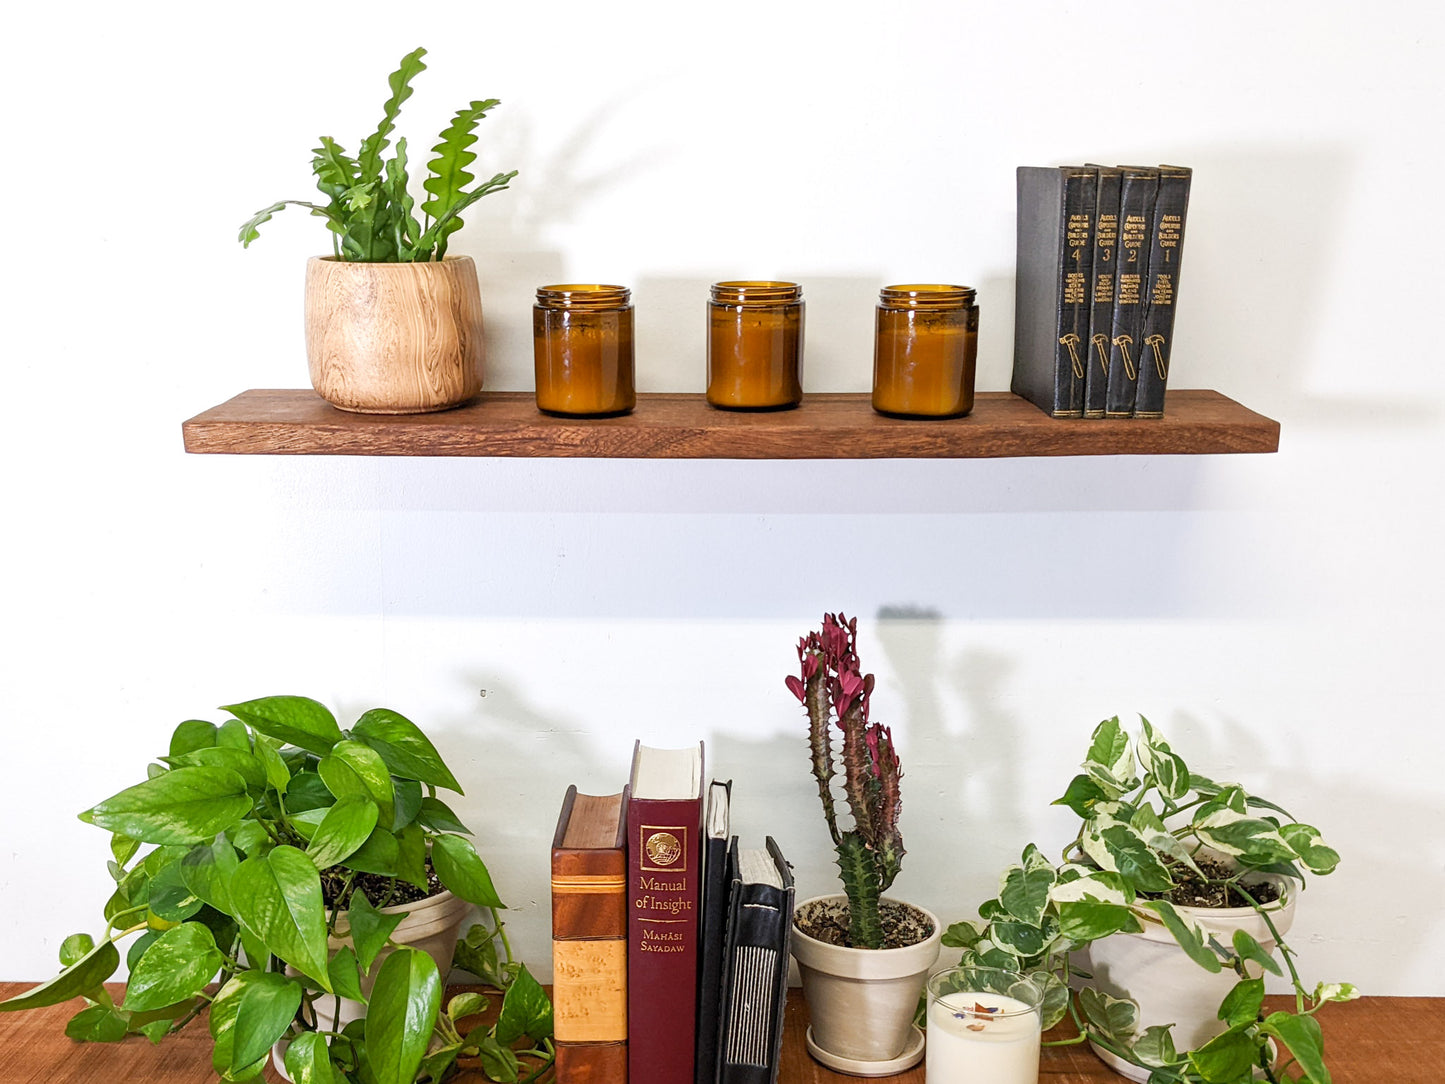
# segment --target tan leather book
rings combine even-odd
[[[554,1033],[557,1084],[627,1084],[627,910],[626,815],[628,791],[606,796],[583,795],[572,785],[564,798],[551,850]]]

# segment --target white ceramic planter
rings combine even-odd
[[[1115,933],[1088,946],[1091,985],[1116,998],[1130,998],[1139,1004],[1139,1029],[1173,1023],[1173,1041],[1178,1051],[1195,1049],[1226,1029],[1217,1016],[1219,1005],[1240,977],[1230,968],[1211,974],[1188,957],[1161,923],[1151,920],[1149,912],[1138,912],[1145,931],[1137,934]],[[1268,951],[1276,947],[1274,938],[1264,920],[1250,907],[1215,909],[1177,905],[1179,913],[1196,922],[1228,947],[1236,930],[1244,929]],[[1266,908],[1277,930],[1283,936],[1292,925],[1299,886],[1284,877],[1268,877],[1282,888],[1282,898]],[[1095,1053],[1112,1068],[1132,1081],[1146,1082],[1150,1071],[1123,1061],[1096,1046]]]
[[[444,988],[450,972],[452,959],[464,923],[471,911],[471,903],[445,891],[421,901],[381,908],[383,914],[407,913],[390,938],[396,943],[426,952],[437,964]],[[320,1029],[338,1031],[365,1013],[365,1004],[351,999],[323,996],[314,1003]],[[334,953],[349,942],[349,925],[344,914],[338,920],[335,936],[329,938],[329,952]],[[362,991],[369,997],[374,980],[383,962],[394,950],[388,946],[380,952],[368,975],[361,978]],[[284,1067],[284,1054],[287,1044],[283,1041],[273,1049],[273,1063],[283,1079],[291,1080]]]
[[[930,911],[908,904],[929,919],[934,931],[927,940],[903,948],[872,950],[834,946],[808,936],[795,927],[791,932],[790,951],[798,964],[810,1016],[809,1043],[812,1054],[829,1067],[855,1075],[889,1075],[902,1071],[922,1058],[923,1043],[912,1022],[925,981],[940,952],[942,925]],[[845,900],[842,895],[815,897],[820,900]],[[796,906],[799,912],[815,901],[807,900]]]

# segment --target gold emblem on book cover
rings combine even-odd
[[[682,857],[683,848],[677,837],[670,832],[658,831],[648,836],[645,843],[645,850],[650,866],[671,867]]]

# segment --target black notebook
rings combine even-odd
[[[703,884],[702,888],[699,979],[695,1063],[695,1084],[714,1084],[717,1076],[717,1059],[722,972],[730,884],[728,855],[730,824],[730,781],[713,780],[707,793],[703,841]]]
[[[789,935],[792,923],[794,888],[792,874],[775,841],[767,836],[765,850],[740,849],[734,836],[729,848],[730,896],[724,964],[717,1081],[721,1084],[775,1084],[778,1074],[786,992]]]

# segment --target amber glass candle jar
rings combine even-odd
[[[973,406],[977,343],[978,309],[973,288],[939,284],[909,284],[882,288],[877,309],[872,406],[881,413],[914,417],[954,417],[967,414]]]
[[[533,312],[536,402],[542,412],[567,415],[614,415],[629,412],[635,405],[633,332],[634,322],[629,290],[623,286],[594,284],[562,284],[539,288]]]
[[[716,408],[761,410],[794,407],[800,402],[804,313],[801,287],[795,283],[768,281],[730,281],[713,284],[708,308],[707,401]]]

